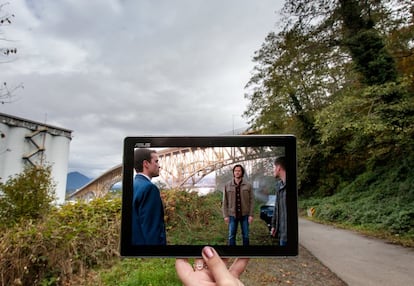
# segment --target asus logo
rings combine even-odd
[[[135,148],[147,148],[151,147],[151,143],[136,143],[135,146]]]

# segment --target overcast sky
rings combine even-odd
[[[247,125],[242,115],[248,103],[244,98],[245,86],[250,78],[254,64],[252,60],[255,51],[259,49],[268,33],[275,30],[283,0],[25,0],[9,0],[10,4],[3,7],[1,12],[15,15],[10,26],[1,26],[2,36],[13,42],[0,42],[1,47],[13,45],[19,50],[16,57],[1,65],[1,81],[6,81],[9,86],[23,84],[25,88],[17,90],[13,103],[0,105],[0,112],[73,130],[73,138],[70,145],[69,171],[78,171],[93,178],[122,162],[122,143],[125,136],[154,135],[219,135]]]

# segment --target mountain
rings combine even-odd
[[[92,180],[92,179],[80,173],[75,171],[76,172],[72,172],[68,173],[67,178],[66,193],[69,194],[73,192],[77,189],[83,186]]]

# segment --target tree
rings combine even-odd
[[[405,57],[412,57],[413,22],[414,7],[411,0],[367,0],[363,1],[353,0],[321,0],[317,1],[305,0],[288,0],[283,9],[284,16],[285,30],[289,30],[296,26],[305,33],[317,35],[322,41],[326,41],[332,47],[342,47],[346,48],[353,61],[355,70],[361,73],[361,81],[369,85],[385,83],[396,79],[397,71],[395,66],[396,56]]]
[[[3,4],[0,4],[0,12],[2,13],[0,16],[0,25],[1,27],[12,23],[11,19],[14,17],[14,14],[11,14],[5,13],[2,11],[5,5],[9,4],[7,3]],[[0,51],[3,56],[7,56],[18,53],[17,52],[17,49],[14,47],[0,47]],[[0,39],[2,41],[9,41],[5,38],[3,37],[1,38]],[[4,34],[2,33],[0,33],[0,34]]]
[[[381,36],[374,27],[374,20],[371,15],[369,5],[367,16],[363,12],[364,8],[360,1],[352,0],[339,0],[339,13],[343,22],[343,28],[344,32],[343,43],[348,49],[352,57],[355,64],[355,69],[361,73],[363,82],[369,85],[380,84],[395,80],[397,76],[395,62],[386,48],[383,40]]]
[[[0,182],[0,225],[12,225],[22,219],[39,219],[51,209],[55,191],[55,185],[52,181],[51,176],[51,167],[30,166],[25,168],[23,172],[8,179],[6,183]]]
[[[333,95],[343,88],[354,84],[349,57],[341,47],[333,48],[324,33],[320,34],[302,29],[298,22],[289,29],[285,28],[277,34],[273,32],[269,33],[261,49],[256,52],[253,60],[256,62],[252,77],[247,85],[249,92],[244,96],[250,101],[244,115],[251,119],[252,128],[262,133],[291,133],[297,135],[298,139],[299,167],[299,185],[304,190],[305,186],[311,186],[316,180],[322,167],[318,153],[319,136],[314,124],[316,112],[330,103]]]
[[[3,82],[0,86],[0,103],[3,104],[7,103],[11,103],[15,91],[20,88],[24,88],[22,84],[17,85],[9,88],[6,82]],[[3,8],[9,3],[0,4],[0,27],[3,27],[12,23],[12,19],[14,18],[14,14],[3,12]],[[0,47],[0,56],[2,59],[6,58],[9,60],[11,56],[15,55],[18,52],[16,47]],[[0,42],[10,42],[6,37],[0,37]],[[0,60],[0,63],[5,63],[5,60]],[[0,29],[0,35],[3,35],[3,33]]]
[[[407,145],[412,134],[409,122],[405,118],[411,120],[413,111],[412,97],[413,83],[411,79],[413,68],[408,63],[414,62],[413,51],[413,2],[402,0],[370,0],[362,1],[348,0],[287,0],[282,11],[282,25],[279,33],[271,32],[253,58],[256,63],[246,97],[250,101],[245,114],[253,128],[263,133],[294,133],[298,138],[299,185],[304,189],[318,187],[325,184],[328,193],[333,193],[341,178],[351,179],[365,168],[365,163],[380,154],[375,148],[397,152],[393,146]],[[398,130],[398,136],[394,136],[392,130]],[[366,146],[372,146],[367,153]]]
[[[403,150],[411,150],[413,134],[412,124],[414,111],[411,74],[400,70],[398,74],[396,54],[391,47],[404,47],[401,54],[410,55],[406,37],[399,41],[399,46],[391,34],[407,35],[413,35],[413,25],[403,17],[397,18],[391,17],[393,9],[387,7],[388,1],[349,1],[339,0],[337,9],[343,24],[343,45],[348,49],[353,61],[355,70],[360,74],[360,81],[363,85],[358,88],[341,93],[332,104],[319,112],[316,120],[324,150],[331,155],[344,152],[350,155],[353,161],[358,161],[356,170],[375,164],[378,160],[385,161],[396,156],[401,156]],[[383,26],[390,34],[386,34],[378,30],[378,26]],[[389,15],[388,20],[380,19],[379,15]],[[406,1],[394,1],[404,5]],[[412,3],[411,5],[411,13],[414,12]],[[387,46],[385,42],[394,43]]]

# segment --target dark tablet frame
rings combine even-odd
[[[217,245],[212,245],[222,257],[267,257],[296,256],[298,253],[298,222],[297,193],[297,165],[296,138],[292,135],[237,135],[233,136],[150,136],[128,137],[124,138],[123,163],[121,231],[120,251],[121,257],[200,257],[201,251],[204,245],[178,245],[156,246],[146,246],[132,245],[131,241],[132,233],[131,221],[133,186],[133,171],[134,149],[138,147],[154,148],[171,147],[250,147],[271,146],[284,147],[286,160],[287,185],[286,202],[287,200],[288,241],[286,246],[270,245],[237,246]],[[258,217],[256,223],[263,223]]]

